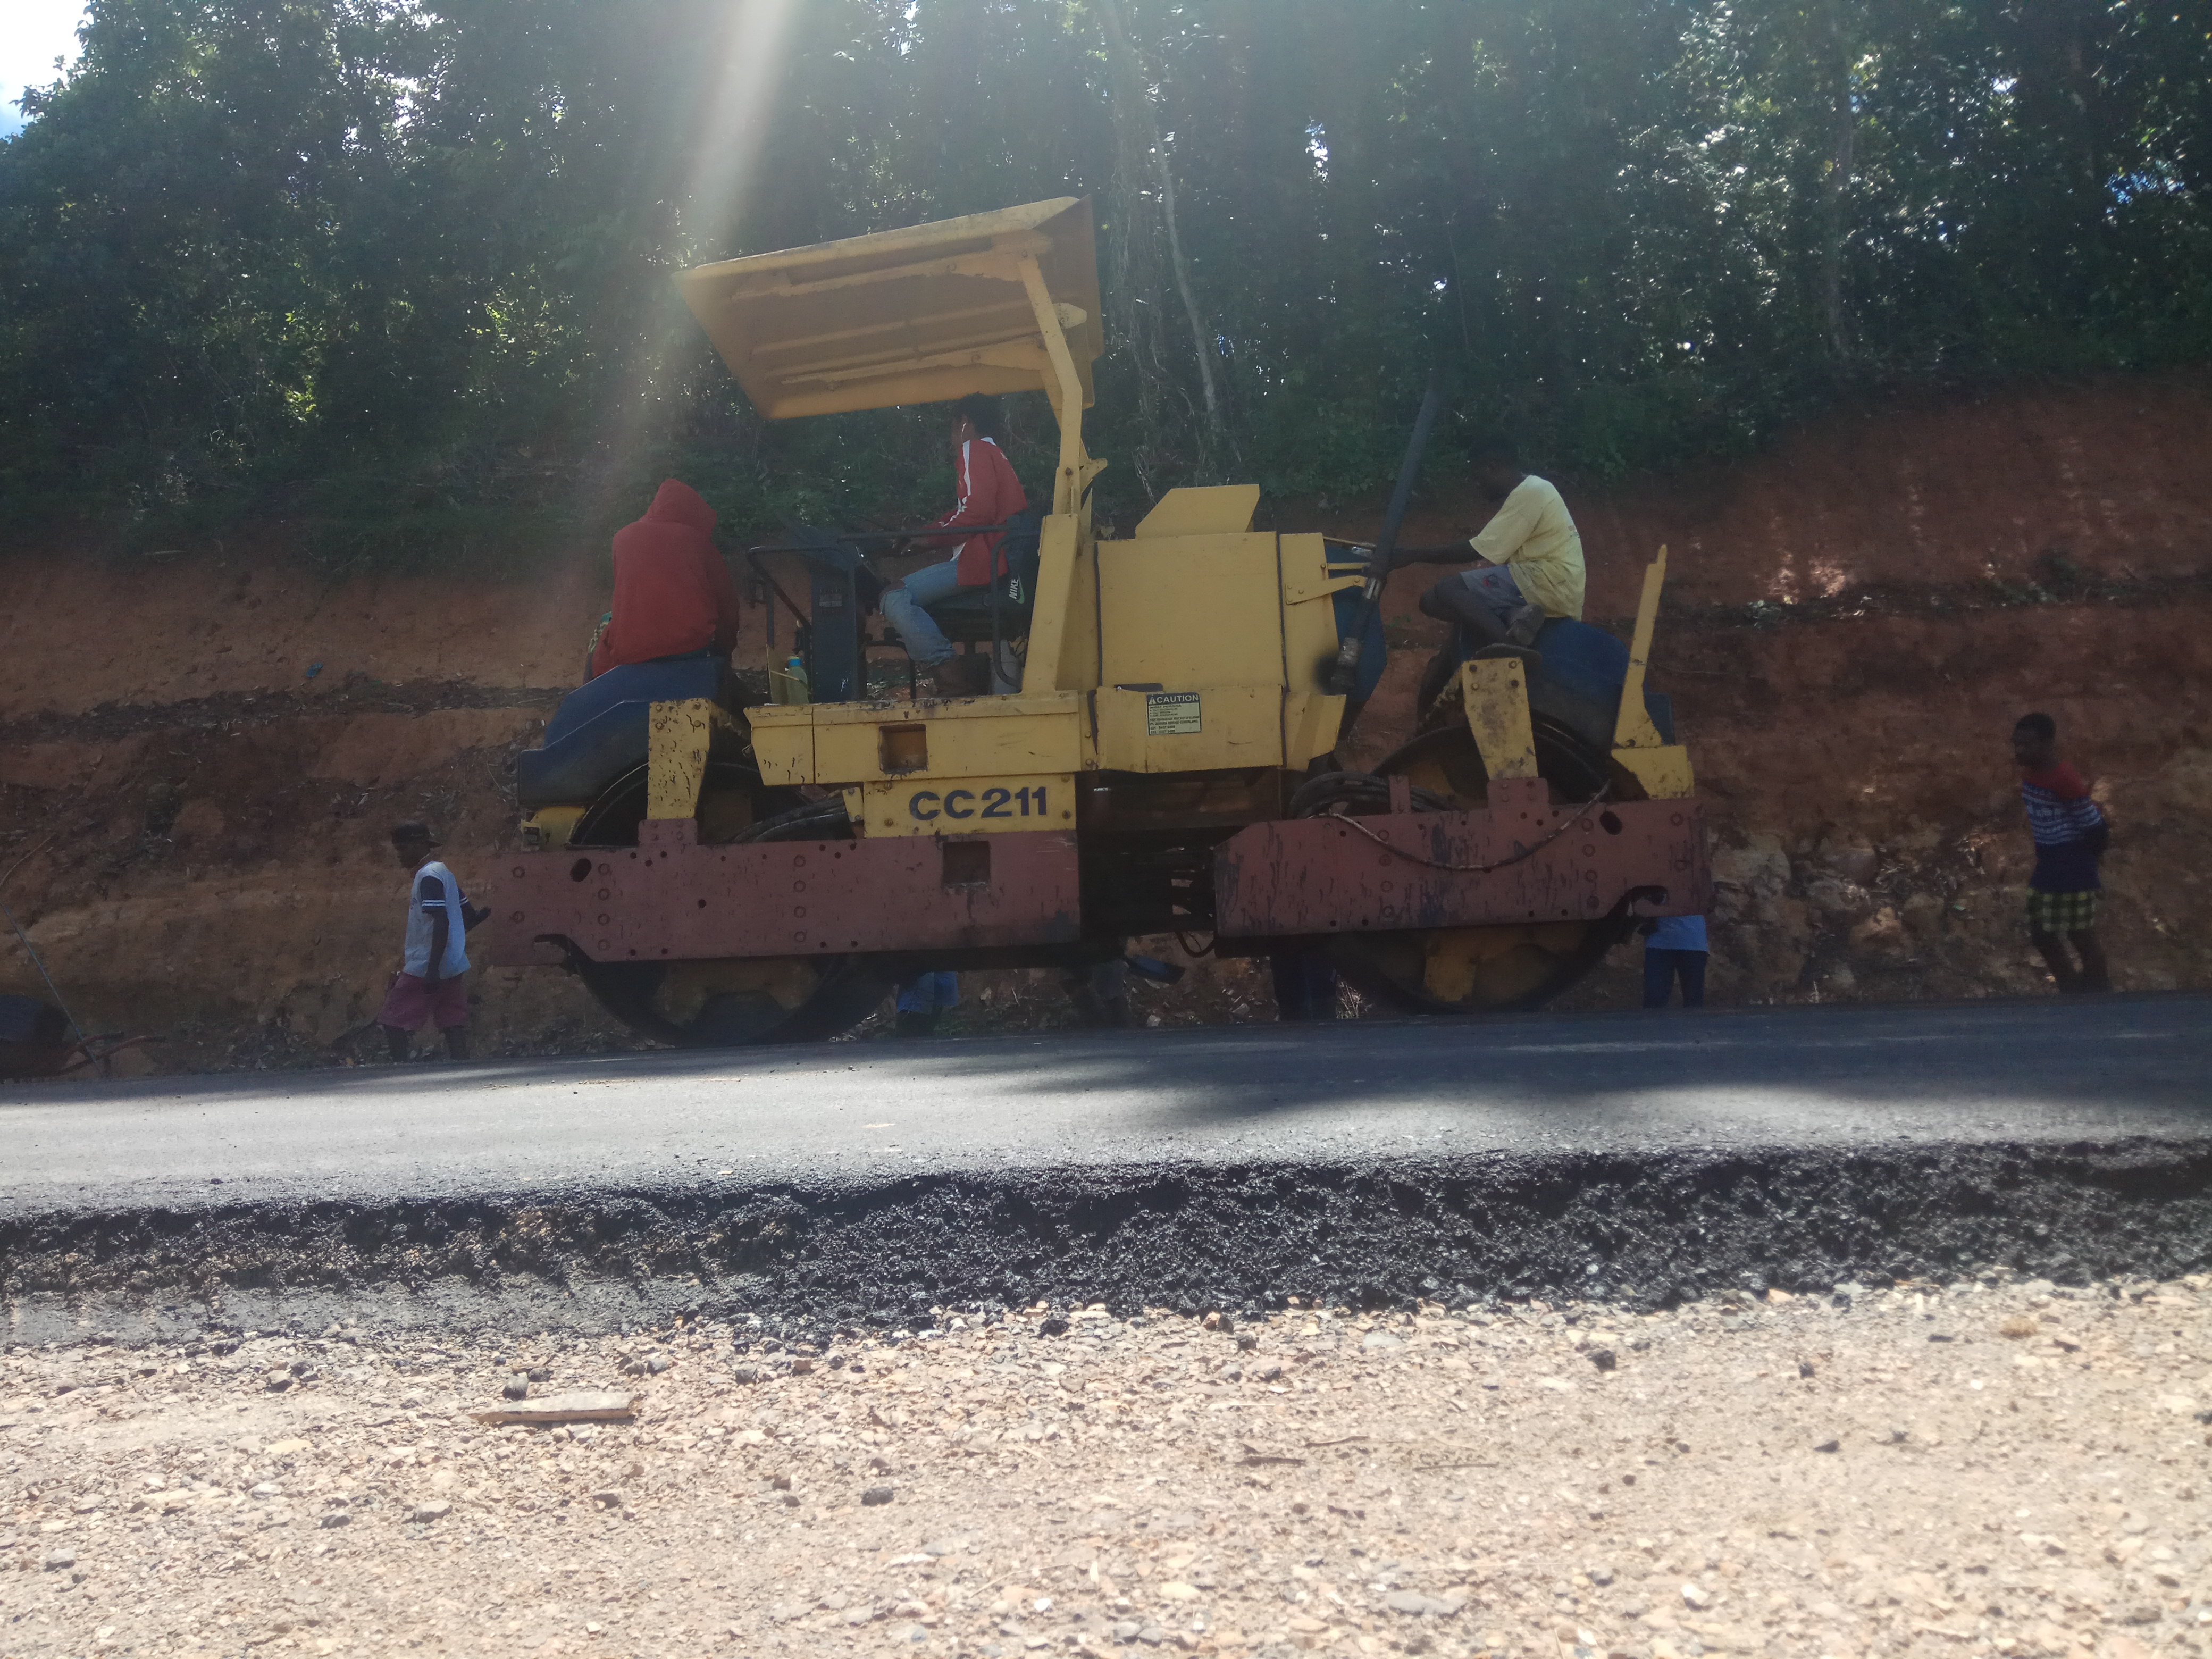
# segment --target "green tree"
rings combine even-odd
[[[1445,366],[1454,401],[1437,464],[1478,429],[1510,427],[1550,466],[1599,476],[1740,450],[1827,401],[1882,384],[2200,362],[2212,348],[2212,0],[832,0],[734,8],[722,0],[92,0],[82,60],[0,150],[0,461],[18,532],[61,512],[162,539],[246,517],[286,520],[326,556],[486,559],[626,518],[663,471],[692,477],[739,526],[856,514],[903,521],[945,488],[936,419],[921,410],[768,424],[747,406],[674,296],[687,264],[1071,192],[1098,199],[1109,337],[1092,429],[1109,512],[1135,512],[1165,487],[1249,472],[1273,492],[1359,493],[1386,482],[1427,367]],[[1017,412],[1016,459],[1042,475],[1049,423],[1040,401]]]

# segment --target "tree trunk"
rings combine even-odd
[[[1145,132],[1151,125],[1136,118],[1145,99],[1141,68],[1129,46],[1112,0],[1100,0],[1098,9],[1110,87],[1115,155],[1109,187],[1110,210],[1106,232],[1107,298],[1117,313],[1115,331],[1126,347],[1135,375],[1138,423],[1143,437],[1132,452],[1131,461],[1147,496],[1158,497],[1152,484],[1153,447],[1160,430],[1160,390],[1164,376],[1160,339],[1165,299],[1159,281],[1158,248],[1147,201]]]
[[[1168,380],[1161,343],[1165,296],[1158,275],[1158,234],[1163,231],[1173,279],[1192,332],[1204,410],[1203,448],[1218,449],[1223,437],[1219,400],[1207,330],[1195,299],[1174,216],[1172,179],[1140,60],[1123,26],[1116,0],[1096,0],[1113,91],[1113,116],[1116,138],[1115,183],[1120,234],[1110,242],[1119,254],[1133,356],[1139,377],[1140,416],[1148,434],[1158,431],[1158,387]],[[1158,189],[1158,221],[1148,208],[1147,174]],[[1137,459],[1141,475],[1146,461]]]
[[[1826,345],[1832,360],[1840,366],[1851,357],[1851,346],[1844,301],[1843,275],[1850,185],[1855,162],[1856,114],[1852,97],[1852,57],[1844,25],[1842,0],[1829,0],[1826,10],[1829,75],[1832,105],[1828,162],[1823,181],[1823,250],[1818,280],[1818,295]]]
[[[1200,378],[1209,436],[1218,441],[1221,436],[1219,409],[1212,368],[1212,349],[1194,299],[1181,247],[1175,211],[1174,189],[1169,160],[1164,149],[1156,148],[1153,153],[1162,191],[1161,199],[1172,270],[1193,336],[1194,353]]]

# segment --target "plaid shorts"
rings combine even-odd
[[[2061,893],[2051,893],[2029,890],[2027,905],[2027,923],[2033,933],[2074,933],[2093,931],[2096,925],[2100,893],[2095,890]]]

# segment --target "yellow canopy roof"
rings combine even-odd
[[[758,409],[776,418],[949,400],[969,394],[1045,390],[1057,399],[1057,384],[1022,266],[1033,258],[1076,366],[1086,408],[1094,401],[1091,365],[1103,350],[1092,216],[1088,199],[1065,198],[979,215],[698,267],[679,278],[685,301]]]

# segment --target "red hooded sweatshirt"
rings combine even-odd
[[[739,620],[738,599],[727,567],[709,538],[717,516],[696,492],[678,480],[665,480],[644,518],[621,529],[613,538],[614,589],[611,617],[592,658],[594,676],[618,665],[708,649],[726,654],[734,644]]]
[[[954,508],[928,528],[953,531],[1005,522],[1026,508],[1026,498],[1012,466],[994,441],[979,437],[963,444],[956,459],[957,501]],[[957,557],[957,580],[960,586],[981,586],[1008,569],[1007,559],[1000,550],[1003,532],[963,538]],[[957,537],[932,538],[924,544],[940,547]]]

